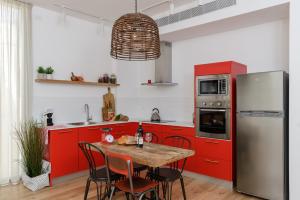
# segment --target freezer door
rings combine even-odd
[[[237,111],[265,110],[284,110],[284,103],[283,99],[284,89],[284,71],[277,71],[275,72],[266,72],[250,74],[242,75],[238,75],[236,84],[237,86]]]
[[[236,164],[237,180],[237,190],[244,193],[267,199],[278,200],[284,200],[284,120],[285,119],[279,116],[272,117],[253,114],[251,115],[237,113],[237,131],[236,135],[237,147],[237,160]]]

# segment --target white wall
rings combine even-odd
[[[248,64],[250,72],[288,69],[288,20],[283,20],[216,34],[173,43],[173,81],[178,83],[178,86],[170,87],[149,87],[139,85],[149,79],[154,80],[154,61],[144,62],[136,62],[118,61],[111,59],[109,55],[110,43],[110,31],[108,27],[104,35],[99,32],[99,25],[67,16],[64,24],[61,14],[35,7],[33,11],[33,62],[35,67],[39,65],[51,65],[56,69],[55,78],[62,79],[68,79],[71,71],[81,74],[88,80],[96,80],[101,72],[116,72],[120,86],[115,90],[117,106],[117,112],[127,114],[130,118],[149,119],[153,107],[158,107],[161,111],[161,118],[180,121],[192,121],[193,105],[193,70],[195,64],[232,60]],[[61,123],[71,121],[84,120],[83,104],[89,103],[95,120],[100,121],[100,111],[102,104],[102,95],[106,92],[106,88],[98,88],[87,86],[51,85],[34,83],[34,116],[39,117],[46,108],[53,108],[55,113],[55,121]]]
[[[192,39],[173,43],[173,81],[179,83],[179,86],[169,87],[148,87],[139,85],[141,82],[145,82],[149,79],[153,80],[154,74],[154,67],[150,64],[144,62],[140,63],[139,62],[131,64],[126,63],[122,66],[117,66],[117,72],[122,85],[118,90],[118,110],[126,113],[137,118],[149,118],[153,107],[158,107],[161,111],[162,118],[167,119],[173,119],[181,121],[192,121],[193,105],[193,75],[194,65],[204,63],[217,62],[227,60],[234,60],[248,65],[248,72],[254,72],[280,70],[284,70],[288,71],[288,35],[289,31],[288,20],[281,20],[273,22],[245,28]]]
[[[93,81],[97,81],[99,74],[106,72],[110,73],[112,71],[111,64],[111,59],[109,55],[110,45],[110,30],[105,30],[104,35],[101,31],[100,25],[79,19],[67,16],[64,21],[62,14],[37,7],[33,7],[32,15],[33,23],[33,65],[35,69],[38,65],[51,66],[55,69],[54,79],[69,79],[71,71],[77,74],[83,75],[86,80]],[[54,120],[59,123],[71,121],[81,121],[85,119],[83,107],[85,103],[90,104],[91,109],[94,120],[100,121],[100,109],[102,105],[102,95],[106,92],[106,88],[87,86],[58,85],[34,83],[33,104],[33,116],[39,120],[42,112],[51,107],[54,111]],[[36,75],[36,71],[34,71],[34,78]]]
[[[300,94],[299,90],[300,74],[300,58],[299,54],[300,50],[300,12],[299,14],[300,6],[300,1],[293,0],[290,4],[290,92],[290,107],[289,120],[290,124],[289,137],[289,149],[290,177],[290,200],[296,200],[300,199],[299,181],[300,179],[300,155],[299,151],[300,137],[300,120],[299,116],[300,108]]]

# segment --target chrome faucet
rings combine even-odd
[[[91,118],[89,110],[89,105],[87,104],[85,104],[84,107],[86,114],[86,122],[90,122],[92,120],[92,116]]]

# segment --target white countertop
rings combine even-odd
[[[143,122],[143,120],[131,120],[127,121],[116,121],[102,122],[98,122],[94,124],[86,125],[76,125],[62,124],[58,124],[53,126],[49,126],[45,129],[50,130],[57,130],[73,128],[87,127],[94,126],[108,125],[115,124],[119,124],[133,122],[137,122],[142,121],[142,123],[147,124],[154,124],[163,125],[176,126],[189,127],[194,128],[194,124],[191,122],[185,122],[179,121],[162,123],[154,122]]]

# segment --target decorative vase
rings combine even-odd
[[[45,79],[46,78],[46,74],[42,73],[38,73],[37,76],[38,79]]]
[[[34,177],[30,177],[26,174],[25,173],[22,175],[22,179],[24,186],[25,186],[32,191],[36,191],[50,185],[49,182],[49,174],[51,171],[51,166],[49,162],[45,160],[43,160],[43,169],[44,173],[38,176]]]
[[[46,78],[49,79],[53,79],[53,74],[46,74]]]

